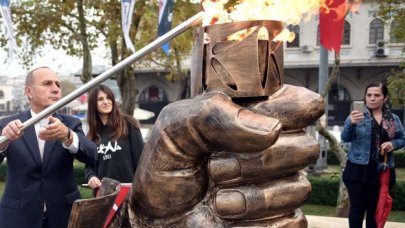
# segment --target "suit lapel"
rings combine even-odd
[[[39,150],[37,138],[34,125],[32,125],[24,130],[24,135],[23,133],[22,138],[26,145],[28,149],[28,150],[33,157],[34,161],[38,163],[41,163],[40,151]],[[26,113],[22,114],[21,121],[24,122],[31,118],[31,114],[29,110]]]

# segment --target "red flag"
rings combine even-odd
[[[112,220],[118,209],[121,205],[125,199],[128,193],[132,187],[132,183],[121,183],[119,192],[112,208],[105,222],[104,227],[104,228],[108,227],[108,226]]]
[[[319,27],[320,31],[320,42],[326,49],[330,50],[334,49],[336,53],[340,53],[340,48],[342,41],[343,36],[344,20],[346,12],[346,8],[347,4],[346,0],[326,0],[325,3],[326,7],[320,10],[320,23]]]

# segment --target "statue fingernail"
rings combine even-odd
[[[210,176],[214,182],[221,182],[234,179],[240,177],[241,175],[241,168],[238,160],[234,157],[223,157],[221,158],[214,158],[209,161],[209,170]]]
[[[225,217],[230,216],[234,216],[244,214],[246,210],[246,202],[245,198],[243,194],[237,191],[231,190],[221,190],[217,192],[215,199],[215,204],[217,212],[220,216],[224,216]]]
[[[240,124],[248,128],[258,131],[268,132],[273,131],[275,127],[279,124],[279,120],[265,116],[264,115],[256,114],[252,112],[245,109],[241,109],[238,114],[238,120]]]

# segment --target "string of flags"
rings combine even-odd
[[[130,38],[129,34],[132,21],[132,17],[135,3],[136,0],[122,0],[121,3],[121,22],[123,33],[125,43],[127,48],[133,52],[135,52],[135,48]]]
[[[124,39],[127,48],[133,52],[135,52],[135,48],[132,42],[129,34],[131,26],[133,13],[136,0],[121,0],[121,22]],[[158,0],[159,7],[158,18],[158,37],[168,32],[171,28],[171,26],[173,15],[174,0]],[[162,48],[166,55],[169,55],[169,42],[162,44]]]
[[[0,0],[1,9],[0,10],[1,14],[4,24],[5,31],[7,39],[8,53],[8,62],[10,63],[13,61],[14,57],[14,53],[15,53],[17,49],[17,45],[14,33],[13,24],[11,19],[11,15],[9,5],[9,0]]]
[[[159,15],[158,20],[159,18],[158,25],[158,36],[162,36],[163,35],[171,29],[171,26],[173,15],[174,0],[159,0]],[[169,55],[169,41],[162,46],[163,51],[168,55]]]

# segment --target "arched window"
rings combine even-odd
[[[286,45],[287,48],[299,47],[300,41],[300,27],[297,25],[289,25],[288,28],[290,32],[294,32],[295,34],[295,39],[291,42],[287,42]]]
[[[342,85],[334,84],[331,88],[328,94],[328,122],[329,126],[338,125],[343,125],[346,118],[350,113],[351,98],[350,95],[346,89]]]
[[[378,40],[383,40],[384,38],[384,24],[382,20],[378,19],[374,19],[370,24],[369,39],[369,44],[376,44]]]
[[[344,30],[342,42],[343,45],[350,45],[350,38],[351,26],[349,22],[345,21],[344,26]]]
[[[153,124],[163,107],[165,106],[169,103],[168,98],[166,94],[162,89],[155,85],[153,85],[149,87],[142,91],[139,97],[139,108],[154,112],[155,113],[155,117],[145,120],[141,120],[139,121],[143,124]]]
[[[155,103],[168,101],[167,96],[163,90],[157,86],[153,85],[146,89],[140,94],[139,101],[140,104]]]
[[[398,35],[400,32],[404,32],[401,29],[401,25],[399,21],[395,19],[396,20],[393,20],[391,24],[390,35],[390,42],[393,43],[400,43],[405,42],[405,37],[401,37]]]
[[[1,89],[0,92],[0,99],[4,99],[4,93]]]

